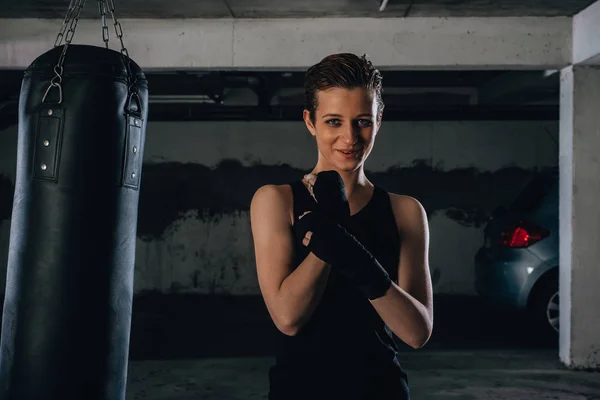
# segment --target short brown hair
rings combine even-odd
[[[318,106],[317,95],[318,91],[333,88],[347,88],[345,89],[362,88],[375,92],[375,100],[377,103],[378,114],[383,111],[384,105],[382,98],[382,75],[367,58],[366,54],[360,57],[354,54],[348,53],[340,53],[327,56],[318,63],[310,67],[306,72],[304,85],[305,93],[305,107],[310,113],[310,118],[314,123],[315,117],[315,112]]]

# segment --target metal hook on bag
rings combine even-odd
[[[125,111],[129,114],[131,114],[140,117],[142,113],[142,105],[140,97],[137,91],[133,92],[130,92],[125,107]]]
[[[58,104],[61,104],[63,99],[62,90],[62,76],[63,70],[62,66],[58,65],[54,67],[54,71],[55,75],[52,79],[42,99],[42,103],[45,103],[47,97],[50,91],[53,87],[57,87],[59,90],[59,99]]]
[[[73,38],[79,20],[80,14],[85,4],[86,0],[71,0],[70,4],[61,28],[55,41],[54,47],[59,47],[64,37],[65,43],[57,63],[54,68],[55,75],[52,79],[42,99],[42,103],[45,103],[47,97],[51,89],[56,87],[59,91],[59,99],[58,104],[61,104],[63,100],[62,82],[63,64],[67,50]]]
[[[42,102],[43,103],[45,103],[47,97],[50,91],[53,87],[57,87],[59,90],[59,100],[57,104],[61,104],[63,99],[62,91],[62,87],[61,84],[57,83],[51,82],[46,91],[43,97]]]

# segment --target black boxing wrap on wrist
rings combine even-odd
[[[373,300],[383,296],[392,284],[389,275],[372,254],[350,233],[342,226],[330,217],[324,214],[318,209],[302,217],[295,225],[295,232],[303,237],[309,230],[313,234],[307,247],[315,256],[328,263],[358,286],[366,295],[368,299]]]
[[[313,187],[313,194],[321,211],[343,225],[350,218],[350,208],[343,180],[337,171],[323,171],[318,173]]]

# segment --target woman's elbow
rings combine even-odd
[[[288,336],[296,336],[300,330],[304,322],[302,316],[286,303],[285,300],[280,297],[272,298],[273,301],[268,301],[267,306],[271,319],[277,329],[282,333]]]
[[[296,336],[301,329],[301,325],[299,321],[294,319],[288,318],[279,318],[278,321],[275,321],[275,324],[279,331],[288,336]]]
[[[431,337],[432,333],[433,323],[427,323],[419,332],[415,334],[407,344],[414,349],[420,349],[424,347],[428,342]]]
[[[429,337],[425,337],[423,338],[418,338],[413,340],[409,343],[407,344],[412,348],[417,350],[422,348],[426,345],[429,340]]]
[[[299,330],[300,329],[296,326],[290,325],[280,325],[276,326],[280,329],[278,330],[287,336],[292,336],[290,337],[296,336]]]

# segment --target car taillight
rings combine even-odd
[[[501,232],[501,245],[510,248],[527,248],[549,236],[550,232],[542,227],[524,221],[520,221],[517,225],[513,225]]]

